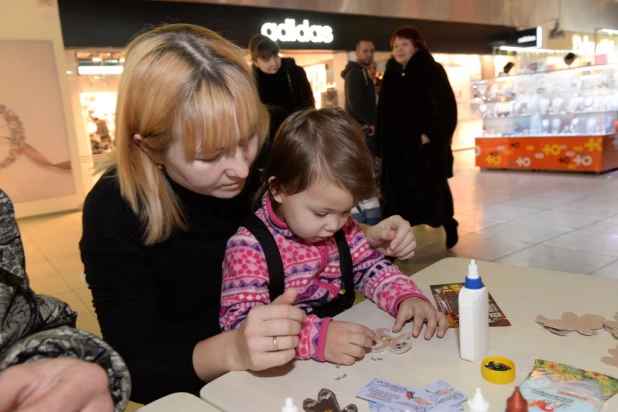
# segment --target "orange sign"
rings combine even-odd
[[[618,168],[618,134],[616,135],[597,136],[547,137],[506,137],[494,138],[484,137],[476,138],[476,165],[483,168],[569,171],[601,172]]]

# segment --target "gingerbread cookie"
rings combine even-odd
[[[404,333],[400,332],[396,334],[393,333],[390,328],[379,328],[375,330],[377,338],[376,344],[371,348],[371,352],[378,353],[387,350],[392,353],[397,354],[401,354],[407,352],[412,346],[411,339],[412,333],[408,332]]]
[[[334,393],[328,389],[320,389],[317,400],[306,398],[303,403],[303,409],[307,412],[358,412],[357,405],[351,404],[342,409],[341,410]]]

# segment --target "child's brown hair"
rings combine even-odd
[[[365,142],[364,135],[358,123],[341,109],[317,109],[312,108],[297,112],[288,117],[281,126],[275,136],[269,161],[263,173],[264,182],[273,177],[269,185],[271,193],[297,194],[307,189],[322,177],[350,193],[356,202],[378,196],[378,192],[373,172],[373,161]]]

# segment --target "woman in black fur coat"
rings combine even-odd
[[[412,225],[425,224],[435,227],[444,226],[446,233],[446,248],[452,248],[458,241],[457,222],[454,218],[454,205],[447,179],[453,175],[452,169],[453,159],[450,145],[457,123],[457,107],[455,97],[444,68],[436,62],[427,48],[423,35],[415,27],[403,27],[395,32],[391,40],[393,56],[388,62],[380,93],[376,132],[378,151],[383,160],[382,181],[384,217],[399,214]]]

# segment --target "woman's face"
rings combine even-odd
[[[281,58],[277,55],[272,55],[267,60],[258,57],[256,63],[259,69],[263,72],[269,74],[273,74],[277,72],[281,66]]]
[[[401,38],[397,37],[393,44],[393,56],[397,62],[405,67],[414,54],[417,50],[410,39]]]
[[[237,195],[242,191],[252,163],[257,155],[258,147],[258,138],[255,136],[249,139],[238,139],[238,144],[231,150],[220,149],[210,153],[201,153],[198,149],[192,159],[186,158],[182,139],[177,139],[164,154],[161,162],[170,178],[174,181],[187,189],[199,194],[222,198],[231,198]]]
[[[377,73],[377,66],[375,62],[372,62],[368,67],[367,65],[367,70],[369,77],[372,81],[375,81]]]

